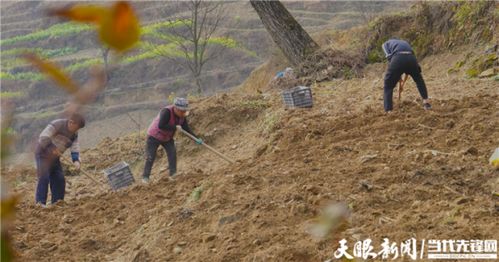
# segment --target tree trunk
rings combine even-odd
[[[200,75],[196,76],[195,77],[195,83],[197,87],[198,96],[199,95],[203,94],[202,93],[202,86],[201,82]]]
[[[265,27],[277,45],[292,64],[297,65],[304,61],[304,58],[315,51],[319,48],[318,44],[316,43],[288,11],[280,1],[272,1],[250,0],[251,4],[258,14]]]

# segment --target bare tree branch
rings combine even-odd
[[[223,2],[213,2],[198,0],[192,0],[187,2],[177,2],[175,6],[168,7],[171,8],[177,8],[179,15],[169,19],[172,26],[158,29],[157,31],[155,44],[148,48],[152,50],[157,54],[163,56],[176,62],[184,68],[190,71],[192,76],[196,81],[198,92],[202,92],[200,77],[206,64],[218,55],[222,51],[222,46],[210,43],[224,17]],[[172,55],[170,50],[166,49],[164,44],[170,44],[170,43],[175,45],[176,50],[182,55]],[[162,44],[157,44],[159,40]]]

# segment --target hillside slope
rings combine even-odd
[[[462,47],[458,52],[427,56],[421,63],[434,108],[428,112],[421,108],[416,89],[411,80],[406,86],[401,103],[396,103],[394,113],[386,116],[382,111],[382,64],[368,65],[362,78],[324,82],[313,86],[315,106],[311,109],[283,109],[278,91],[273,90],[254,96],[232,92],[195,101],[191,123],[207,142],[240,162],[232,166],[184,138],[178,140],[181,175],[173,182],[166,178],[164,155],[154,166],[151,185],[145,186],[138,184],[119,193],[97,188],[84,176],[67,177],[70,183],[67,201],[47,209],[35,208],[32,198],[36,177],[32,168],[5,170],[1,174],[15,185],[15,191],[23,195],[14,232],[15,245],[23,261],[55,260],[64,261],[199,261],[323,261],[330,258],[338,246],[338,239],[346,238],[352,246],[353,241],[371,238],[378,247],[384,237],[399,242],[414,237],[418,239],[499,239],[497,219],[499,203],[492,193],[499,191],[499,172],[488,165],[487,159],[499,142],[499,89],[496,81],[489,79],[466,79],[464,72],[448,74],[449,66],[463,60],[468,52],[482,52],[474,47]],[[108,139],[82,154],[86,169],[97,178],[100,170],[122,160],[130,162],[136,179],[140,179],[144,133],[117,139]],[[304,229],[329,202],[346,202],[353,212],[347,230],[329,235],[326,239],[314,240]],[[192,191],[202,192],[197,201]]]

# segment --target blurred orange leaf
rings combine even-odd
[[[80,88],[78,92],[73,95],[75,102],[82,104],[87,104],[93,102],[105,87],[107,80],[107,76],[105,70],[101,67],[93,67],[90,71],[90,77],[88,81]]]
[[[103,18],[110,15],[109,13],[109,9],[104,7],[88,5],[75,5],[69,8],[57,9],[49,12],[50,15],[54,15],[64,17],[69,19],[73,21],[88,23],[94,23],[98,24],[102,22]]]
[[[97,97],[105,88],[107,80],[107,76],[106,71],[101,67],[97,66],[90,69],[90,77],[77,92],[72,95],[72,99],[65,105],[65,109],[64,111],[68,116],[80,111],[83,105],[88,104],[95,101]]]
[[[111,16],[105,18],[100,28],[99,35],[101,40],[112,48],[120,52],[123,52],[131,48],[139,41],[140,35],[140,28],[138,19],[129,3],[121,1],[114,4],[112,8]]]
[[[54,64],[43,60],[32,54],[25,54],[24,57],[32,64],[55,81],[55,82],[72,95],[72,99],[69,104],[69,107],[65,110],[70,113],[74,113],[81,109],[83,105],[93,102],[105,87],[107,80],[107,75],[105,69],[97,66],[90,69],[90,77],[86,83],[81,87],[72,81],[73,80]]]
[[[9,196],[11,197],[1,199],[0,212],[0,216],[1,220],[3,220],[14,215],[15,211],[15,206],[18,200],[17,196]]]
[[[40,71],[48,76],[67,91],[72,94],[78,92],[78,87],[67,74],[62,71],[58,66],[48,61],[45,61],[33,54],[25,54],[24,57],[26,59],[33,65],[39,69]]]
[[[134,46],[139,41],[140,35],[140,30],[139,21],[133,9],[129,3],[124,1],[119,1],[108,8],[91,5],[76,5],[68,9],[62,9],[51,12],[51,14],[64,17],[77,22],[94,23],[98,25],[99,37],[102,42],[111,48],[119,52],[123,52],[128,50]]]

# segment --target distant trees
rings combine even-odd
[[[258,14],[262,22],[276,44],[292,64],[297,65],[303,62],[308,55],[318,50],[319,46],[309,35],[288,11],[280,1],[271,1],[267,0],[263,1],[259,0],[249,0],[252,6]]]
[[[199,93],[204,89],[201,80],[201,75],[207,63],[222,52],[224,46],[212,43],[215,34],[221,22],[225,17],[224,13],[223,2],[216,2],[197,0],[181,1],[177,2],[177,6],[171,6],[178,9],[179,16],[172,19],[169,26],[163,31],[158,32],[157,36],[166,43],[173,44],[174,52],[169,48],[164,45],[156,45],[155,53],[176,61],[180,65],[190,71],[194,80]]]

